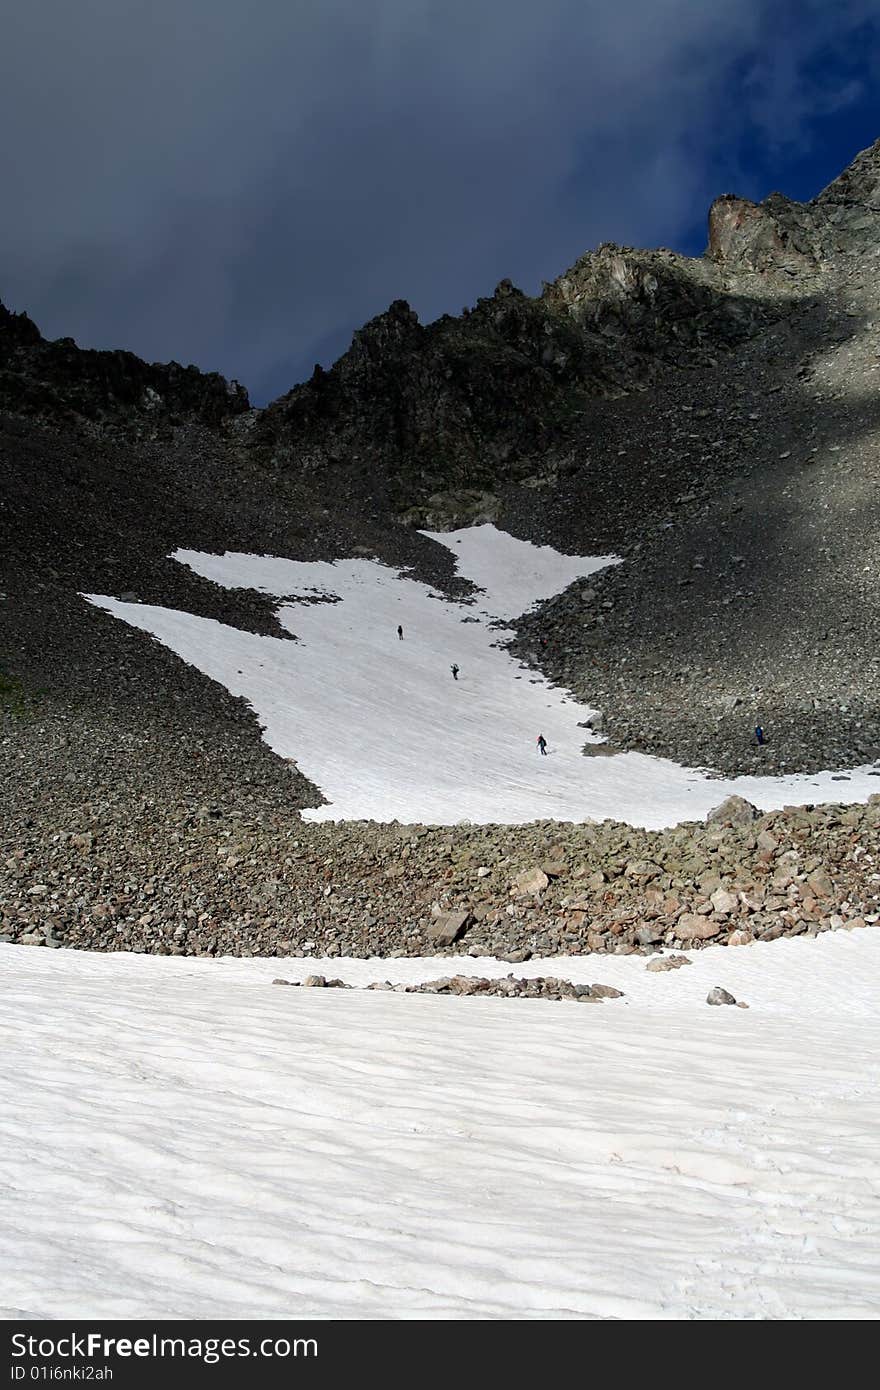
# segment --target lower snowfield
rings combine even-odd
[[[579,821],[610,818],[653,829],[703,817],[732,791],[769,810],[792,802],[861,801],[880,788],[877,770],[867,767],[843,774],[712,780],[699,771],[638,753],[584,758],[583,747],[600,741],[583,726],[593,712],[512,658],[501,646],[507,635],[493,621],[512,618],[576,580],[617,561],[611,556],[582,559],[521,542],[489,525],[430,536],[457,555],[460,573],[475,580],[484,590],[474,602],[452,603],[414,579],[368,559],[305,563],[264,556],[178,552],[176,558],[221,586],[254,588],[282,599],[296,596],[336,601],[281,603],[278,620],[297,641],[256,635],[195,615],[91,594],[91,602],[153,636],[256,709],[269,747],[295,763],[329,803],[303,813],[308,819],[456,823],[518,823],[541,819]],[[540,757],[535,741],[542,732],[549,743],[549,756]],[[750,737],[750,716],[744,715],[743,738]]]
[[[646,973],[644,958],[599,956],[508,966],[486,961],[198,960],[0,946],[4,993],[0,1058],[0,1305],[6,1317],[691,1318],[875,1318],[880,1312],[880,1030],[877,1026],[880,932],[865,929],[740,948],[707,948],[677,973]],[[626,997],[599,1005],[278,988],[272,977],[299,978],[317,969],[353,980],[422,979],[461,970],[482,974],[555,974],[619,985]],[[749,1010],[705,1005],[707,990],[718,983],[749,1003]]]

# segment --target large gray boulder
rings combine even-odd
[[[706,818],[708,824],[749,824],[760,817],[761,812],[752,804],[739,795],[733,795],[728,797],[717,807],[710,811]]]
[[[466,911],[459,910],[442,913],[436,917],[427,930],[426,934],[429,940],[440,945],[448,945],[454,943],[464,932],[470,920],[470,914]]]

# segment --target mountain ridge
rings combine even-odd
[[[722,311],[714,300],[732,292],[731,271],[755,288],[755,277],[817,269],[827,257],[856,249],[880,226],[880,144],[880,140],[857,155],[848,167],[810,202],[800,203],[774,192],[758,204],[732,193],[720,195],[709,208],[709,241],[703,257],[689,257],[660,247],[652,252],[606,242],[585,253],[536,296],[529,296],[506,280],[460,316],[446,314],[424,326],[406,300],[397,300],[354,332],[351,345],[328,370],[317,366],[312,376],[260,409],[251,409],[246,389],[236,381],[175,362],[148,363],[127,350],[81,349],[72,338],[45,339],[26,312],[13,313],[0,304],[0,338],[5,354],[0,382],[0,407],[35,412],[41,402],[13,394],[27,378],[30,364],[15,359],[36,349],[44,356],[42,378],[57,377],[68,393],[66,424],[79,406],[93,423],[101,420],[100,402],[88,401],[84,387],[91,381],[118,410],[156,412],[155,394],[169,411],[192,412],[203,422],[217,424],[246,412],[259,419],[281,411],[288,419],[299,394],[313,389],[325,394],[328,377],[358,378],[369,360],[449,334],[453,325],[469,324],[477,331],[522,347],[530,327],[549,340],[558,332],[562,342],[545,342],[538,361],[552,375],[566,372],[569,356],[581,358],[587,385],[612,393],[623,388],[626,371],[614,346],[630,333],[630,352],[675,361],[694,361],[714,328],[720,343],[734,341],[753,327],[747,308],[732,297]],[[546,317],[528,325],[523,316],[562,307],[589,343],[578,345],[577,334]],[[689,276],[705,294],[701,313],[693,314],[696,292],[683,290]],[[660,322],[672,312],[678,325],[675,334],[660,333]]]

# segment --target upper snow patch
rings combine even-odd
[[[331,604],[282,604],[278,620],[298,641],[260,636],[189,614],[92,595],[90,601],[153,635],[237,696],[246,698],[258,714],[269,747],[295,762],[329,802],[303,815],[311,819],[454,823],[466,818],[479,823],[518,823],[544,818],[574,821],[614,818],[652,829],[703,816],[732,791],[769,810],[795,800],[864,799],[877,787],[866,768],[842,785],[830,775],[716,780],[668,761],[634,753],[584,759],[584,745],[598,741],[583,725],[594,712],[515,661],[500,644],[493,620],[509,617],[616,559],[570,557],[522,542],[487,525],[432,537],[455,553],[461,573],[484,585],[484,599],[476,604],[448,601],[424,584],[370,559],[303,563],[275,557],[178,551],[175,558],[220,585],[258,589],[281,598],[322,593],[340,600]],[[548,740],[549,756],[541,756],[535,744],[540,733]]]
[[[588,558],[565,555],[548,546],[539,546],[518,539],[488,524],[446,532],[421,532],[427,537],[449,549],[457,560],[459,572],[486,592],[486,601],[495,617],[511,620],[521,615],[534,605],[560,592],[578,578],[586,577],[608,566],[622,563],[618,557],[611,555]]]

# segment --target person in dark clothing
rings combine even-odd
[[[401,625],[398,625],[397,629],[397,633],[399,640],[403,640],[403,629]]]
[[[542,755],[546,756],[547,747],[546,740],[542,734],[539,734],[537,741],[537,746],[541,754]]]
[[[460,669],[457,664],[452,664],[451,668],[451,672],[454,680],[458,681],[458,674]]]
[[[764,732],[762,727],[760,724],[755,727],[755,738],[757,745],[762,746],[764,745],[765,739]]]

